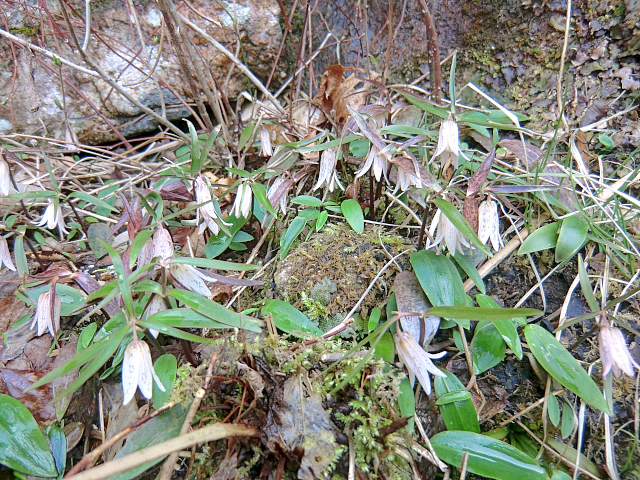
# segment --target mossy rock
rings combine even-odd
[[[305,298],[316,296],[321,285],[331,285],[324,295],[323,302],[327,315],[332,316],[349,311],[359,300],[373,279],[389,260],[389,255],[394,256],[404,250],[415,248],[409,239],[396,235],[378,235],[378,230],[374,228],[368,229],[362,234],[355,233],[347,224],[328,224],[321,232],[312,234],[308,240],[291,249],[288,255],[277,265],[274,277],[276,295],[302,311],[305,311]],[[361,310],[365,317],[369,310],[386,302],[397,268],[393,266],[386,270],[364,300]],[[397,263],[403,269],[409,268],[409,252],[404,256],[397,258]]]

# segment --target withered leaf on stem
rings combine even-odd
[[[422,314],[427,312],[431,306],[416,276],[413,272],[403,271],[396,275],[394,286],[398,311],[403,312],[410,312]],[[410,332],[413,336],[422,346],[426,346],[434,336],[438,329],[440,322],[440,317],[429,315],[423,320],[416,316],[406,316],[401,318],[400,322],[403,330]]]
[[[463,203],[463,208],[462,213],[464,218],[472,228],[476,234],[478,234],[479,224],[479,209],[478,202],[476,198],[472,196],[467,196]]]

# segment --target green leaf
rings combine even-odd
[[[258,201],[269,213],[275,217],[276,213],[268,198],[266,189],[264,185],[260,183],[255,182],[251,184],[251,188],[255,197]]]
[[[328,218],[328,211],[324,210],[319,214],[317,219],[315,229],[316,227],[316,231],[320,231],[321,229],[325,224]]]
[[[410,258],[414,271],[422,287],[429,300],[434,307],[448,306],[462,306],[466,305],[465,295],[463,284],[455,265],[444,255],[437,255],[432,251],[422,250],[412,254]]]
[[[390,332],[386,332],[378,342],[375,348],[375,354],[377,358],[380,358],[389,363],[392,364],[394,363],[395,355],[395,346],[393,338]]]
[[[607,135],[603,133],[599,133],[601,134],[598,134],[598,139],[603,146],[607,149],[610,150],[614,148],[615,144],[613,140]]]
[[[594,295],[588,275],[581,255],[579,255],[578,260],[578,270],[579,278],[581,289],[586,300],[590,308],[594,313],[600,310],[598,303]]]
[[[308,221],[312,221],[316,220],[319,216],[320,212],[316,209],[305,209],[301,210],[298,212],[298,216]]]
[[[67,442],[64,432],[56,425],[52,425],[46,429],[46,433],[49,439],[49,442],[54,461],[55,467],[58,473],[57,479],[61,479],[64,473],[66,464]]]
[[[490,308],[468,307],[459,307],[433,307],[426,313],[433,315],[454,319],[468,319],[478,321],[486,320],[487,321],[500,321],[520,317],[542,315],[541,311],[535,309],[523,308]]]
[[[172,296],[203,315],[228,326],[228,328],[239,328],[258,333],[261,331],[260,326],[261,322],[249,316],[233,312],[223,306],[196,293],[183,290],[173,289],[168,292],[168,295]]]
[[[153,391],[152,396],[154,408],[158,408],[164,405],[169,401],[176,377],[177,371],[177,360],[175,356],[171,354],[164,354],[157,359],[154,364],[154,369],[157,375],[165,389],[163,393],[158,387],[155,381],[153,383]]]
[[[23,235],[19,235],[15,238],[14,245],[14,251],[16,264],[16,268],[19,276],[24,279],[25,277],[29,275],[29,269],[26,257],[26,252],[24,248],[24,239]]]
[[[506,345],[501,335],[493,323],[486,323],[482,322],[477,325],[471,345],[473,361],[473,370],[476,375],[483,373],[497,365],[504,359],[506,352]]]
[[[486,294],[486,289],[483,281],[475,266],[471,262],[468,258],[459,252],[452,256],[454,259],[462,269],[468,276],[481,293]]]
[[[461,468],[463,453],[468,452],[467,472],[499,480],[547,480],[548,478],[545,470],[537,464],[535,460],[519,450],[503,442],[481,434],[465,431],[444,431],[432,437],[431,442],[440,459],[453,466]]]
[[[165,335],[191,342],[213,344],[214,340],[189,333],[183,330],[152,321],[145,320],[136,322],[139,327],[156,330]]]
[[[111,259],[115,270],[117,274],[117,280],[120,288],[120,292],[128,314],[130,319],[134,317],[133,299],[132,299],[129,281],[125,271],[124,266],[120,257],[112,247],[104,242],[100,241],[100,242],[107,251]]]
[[[559,403],[555,395],[550,393],[547,402],[547,410],[549,418],[552,424],[556,427],[559,425],[560,419],[560,410]]]
[[[458,400],[452,403],[444,403],[440,405],[440,411],[447,430],[463,430],[480,433],[480,428],[475,407],[470,397]],[[454,374],[446,370],[441,370],[447,377],[434,377],[434,388],[436,396],[439,399],[451,394],[468,394],[467,390]]]
[[[80,351],[86,348],[90,345],[97,330],[98,325],[94,321],[84,328],[78,338],[77,351]]]
[[[508,321],[498,321],[494,323],[495,326],[502,336],[504,341],[518,358],[518,359],[522,359],[523,355],[522,347],[521,343],[514,320]],[[476,300],[479,306],[483,308],[501,308],[491,297],[484,295],[476,295]]]
[[[374,330],[378,325],[381,315],[381,309],[378,307],[374,307],[371,312],[368,321],[368,332],[370,332]]]
[[[75,197],[79,198],[84,201],[95,205],[100,208],[105,209],[111,212],[117,213],[118,211],[117,209],[108,203],[96,197],[85,192],[78,191],[70,194],[68,198],[69,200]]]
[[[233,237],[245,224],[248,220],[248,218],[242,217],[237,218],[233,215],[229,215],[225,221],[233,224],[228,228],[229,234],[222,231],[216,236],[211,236],[204,251],[205,256],[209,259],[215,258],[224,252],[232,242]]]
[[[448,118],[450,112],[447,110],[436,106],[424,99],[414,94],[396,89],[393,89],[405,97],[404,98],[412,104],[426,111],[444,119]]]
[[[45,477],[56,477],[57,473],[53,457],[46,439],[29,410],[16,399],[8,395],[0,394],[0,463],[23,474]]]
[[[252,135],[255,128],[255,124],[249,124],[244,128],[242,133],[238,142],[238,149],[239,151],[243,149],[248,141],[249,141]]]
[[[460,401],[470,400],[472,397],[470,392],[465,390],[463,391],[458,391],[446,393],[439,397],[435,404],[439,406],[451,404]]]
[[[400,395],[398,397],[398,403],[402,417],[410,417],[406,429],[412,434],[414,427],[414,416],[416,411],[415,404],[415,396],[413,388],[408,378],[404,377],[399,384]]]
[[[152,294],[162,295],[163,287],[158,283],[152,280],[142,280],[134,285],[131,290],[135,292],[154,293]]]
[[[445,200],[440,198],[437,198],[432,201],[441,211],[467,239],[471,241],[477,248],[491,258],[493,256],[487,246],[481,242],[474,231],[461,214],[452,204]]]
[[[556,340],[554,336],[542,327],[530,324],[525,327],[524,331],[526,339],[531,351],[536,359],[547,372],[562,385],[594,407],[611,415],[609,408],[600,390],[593,380],[570,353]]]
[[[169,263],[191,265],[202,268],[207,268],[221,270],[232,270],[239,271],[256,270],[258,266],[239,263],[230,262],[219,260],[203,258],[181,257],[177,257],[172,259]]]
[[[291,198],[291,203],[318,208],[318,207],[322,206],[322,200],[316,197],[305,195],[295,196],[292,200]]]
[[[574,413],[572,407],[566,402],[564,402],[562,414],[561,429],[561,436],[563,439],[567,438],[572,434],[575,427],[575,422]]]
[[[262,315],[272,314],[275,326],[279,329],[287,333],[291,333],[295,331],[307,332],[319,336],[323,333],[316,325],[309,320],[307,316],[288,303],[280,300],[270,300],[262,307]]]
[[[302,231],[306,224],[306,220],[300,216],[296,216],[293,220],[281,238],[281,246],[280,259],[283,259],[287,254],[291,246],[294,241]]]
[[[555,247],[558,239],[558,233],[557,233],[559,222],[555,222],[539,228],[526,238],[518,250],[519,255],[530,253]]]
[[[221,126],[216,126],[208,137],[206,142],[200,153],[199,159],[197,165],[192,165],[192,173],[200,172],[208,156],[219,133]]]
[[[582,246],[586,239],[589,228],[588,224],[578,215],[574,215],[565,219],[562,223],[557,241],[555,253],[555,258],[556,262],[562,262],[572,257]]]
[[[172,308],[174,309],[165,310],[154,314],[145,320],[172,327],[187,328],[202,328],[219,329],[230,328],[229,325],[217,322],[204,315],[189,308]]]
[[[362,210],[359,203],[353,199],[346,199],[341,204],[342,212],[345,218],[354,231],[360,234],[364,233],[364,218]]]

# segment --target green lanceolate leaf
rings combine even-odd
[[[280,258],[283,259],[287,254],[293,242],[298,236],[302,231],[306,224],[306,220],[298,215],[291,223],[281,238],[281,247]]]
[[[478,272],[476,268],[470,260],[459,252],[456,252],[456,255],[453,256],[454,259],[472,281],[477,288],[484,294],[486,293],[486,289],[482,278]]]
[[[57,476],[54,460],[47,441],[38,426],[32,414],[16,398],[0,393],[0,463],[16,471],[24,474],[45,477],[53,477]]]
[[[190,342],[214,344],[214,340],[196,335],[177,328],[168,326],[160,323],[145,320],[136,322],[139,327],[156,330],[165,335],[180,339],[186,340]]]
[[[488,256],[492,258],[492,254],[486,245],[481,242],[474,231],[461,214],[452,204],[445,200],[440,198],[432,200],[432,201],[441,211],[467,239],[471,241],[476,247]]]
[[[159,408],[169,401],[176,377],[177,369],[177,360],[175,356],[171,354],[164,354],[157,359],[154,364],[154,370],[165,389],[164,393],[159,389],[155,382],[153,382],[153,386],[152,395],[154,408]]]
[[[171,260],[170,263],[191,265],[203,268],[209,268],[221,270],[233,270],[238,271],[255,270],[258,268],[254,265],[230,262],[219,260],[203,258],[182,257],[178,257]]]
[[[256,332],[260,332],[260,321],[246,315],[236,313],[213,301],[193,292],[183,290],[173,289],[168,292],[168,295],[172,296],[195,310],[199,313],[228,326],[228,328],[238,328]]]
[[[446,377],[434,377],[434,389],[439,402],[442,399],[446,400],[448,395],[460,395],[460,399],[440,404],[441,414],[447,430],[463,430],[480,433],[480,428],[475,407],[470,397],[462,398],[462,396],[469,393],[454,374],[445,370],[442,370]]]
[[[279,329],[287,333],[298,331],[310,333],[314,335],[322,335],[323,332],[304,314],[288,303],[280,300],[269,300],[262,309],[262,315],[272,314],[275,326]]]
[[[521,317],[542,315],[541,311],[535,309],[523,308],[491,308],[469,307],[462,306],[448,307],[433,307],[428,310],[428,314],[455,319],[468,319],[478,321],[499,321]]]
[[[165,311],[157,312],[147,319],[149,321],[172,327],[185,328],[204,328],[221,329],[230,328],[229,325],[215,321],[208,317],[190,308],[174,308]]]
[[[597,301],[591,288],[591,284],[581,255],[579,255],[578,260],[578,270],[581,289],[590,308],[594,312],[599,311],[599,306]]]
[[[482,322],[477,325],[471,345],[473,361],[473,370],[476,375],[481,374],[499,364],[504,358],[506,354],[506,345],[501,335],[496,328],[495,324]]]
[[[490,437],[473,432],[459,431],[444,431],[432,437],[431,442],[440,459],[460,469],[464,452],[468,453],[467,471],[479,475],[500,480],[547,480],[546,471],[538,465],[536,461],[524,453],[508,444]]]
[[[542,327],[530,324],[525,327],[524,332],[527,343],[536,359],[548,373],[562,385],[594,407],[606,413],[611,414],[607,404],[600,390],[592,379],[573,356],[556,340],[554,336]]]
[[[255,197],[258,201],[269,213],[275,217],[276,213],[268,198],[266,189],[264,185],[260,183],[255,182],[251,184],[251,188]]]
[[[150,230],[144,230],[139,232],[131,243],[130,250],[130,264],[129,266],[131,270],[135,264],[139,254],[145,243],[150,239],[154,231]]]
[[[400,408],[400,412],[403,417],[409,417],[409,421],[407,425],[407,430],[412,434],[414,427],[414,416],[416,411],[415,404],[415,396],[413,388],[408,378],[404,377],[401,381],[399,386],[400,394],[398,397],[398,403]]]
[[[559,425],[560,419],[560,410],[559,403],[557,399],[554,394],[549,394],[547,402],[547,410],[549,418],[553,425],[556,427]]]
[[[575,415],[573,409],[569,403],[564,402],[563,406],[561,424],[561,437],[564,439],[569,437],[573,433],[575,426]]]
[[[410,260],[416,275],[424,291],[432,305],[436,307],[466,306],[465,294],[463,284],[459,274],[456,268],[450,260],[444,255],[437,255],[432,251],[422,250],[411,255]]]
[[[582,247],[586,239],[589,228],[587,222],[582,219],[579,215],[574,215],[565,219],[562,223],[557,241],[555,253],[555,258],[556,262],[561,262],[570,258]]]
[[[362,210],[359,203],[353,199],[347,199],[342,202],[341,206],[342,212],[345,218],[354,231],[360,234],[364,233],[364,218]]]
[[[558,239],[558,233],[557,233],[559,222],[555,222],[539,228],[526,238],[518,251],[519,255],[530,253],[555,247]]]
[[[393,364],[395,356],[395,346],[393,338],[390,332],[386,332],[382,337],[375,347],[375,351],[376,357],[380,358],[389,363]]]
[[[505,342],[513,352],[519,359],[522,359],[523,355],[522,347],[514,320],[507,321],[498,321],[494,323],[495,326],[502,336]],[[475,297],[479,306],[483,308],[500,308],[500,306],[490,297],[486,295],[478,295]]]

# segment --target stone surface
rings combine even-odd
[[[100,144],[119,140],[115,128],[125,137],[135,137],[155,129],[158,125],[102,80],[63,65],[61,69],[63,82],[53,61],[37,53],[33,57],[23,46],[1,39],[0,44],[0,62],[4,67],[0,73],[0,134],[16,132],[59,139],[65,139],[65,115],[60,107],[65,106],[69,124],[81,143]],[[193,104],[193,100],[173,49],[165,26],[163,31],[160,11],[154,2],[143,0],[133,4],[145,45],[144,52],[127,0],[108,0],[91,3],[91,36],[88,48],[89,56],[136,99],[146,106],[160,112],[164,101],[167,119],[176,120],[189,116],[189,111],[178,96]],[[247,0],[212,2],[204,0],[195,0],[190,3],[194,10],[183,3],[179,11],[231,51],[235,52],[239,34],[241,45],[240,57],[258,78],[266,79],[271,71],[282,37],[279,21],[279,8],[276,0]],[[87,68],[78,52],[72,50],[73,43],[55,0],[38,3],[12,3],[6,10],[10,33],[42,47],[67,60]],[[231,69],[232,62],[203,38],[185,26],[187,32],[205,65],[231,98],[249,86],[247,79],[237,68]],[[82,43],[84,36],[84,1],[73,0],[67,2],[77,38]]]

